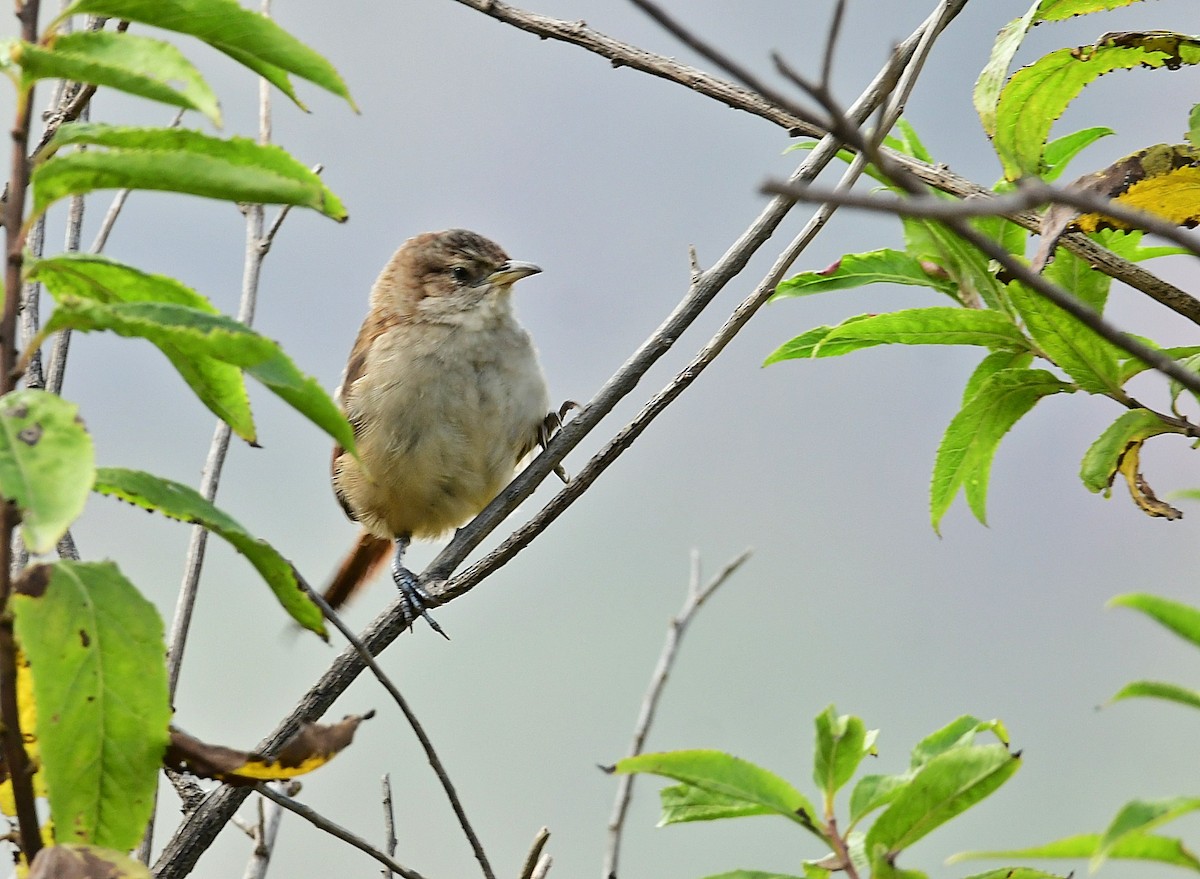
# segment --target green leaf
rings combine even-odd
[[[1117,348],[1053,303],[1021,284],[1015,282],[1008,285],[1009,299],[1017,310],[1038,347],[1054,363],[1069,375],[1080,388],[1090,393],[1118,395],[1120,391]]]
[[[36,737],[58,841],[92,843],[124,852],[136,846],[153,809],[156,778],[167,743],[171,709],[168,695],[161,621],[155,609],[111,563],[60,562],[35,566],[22,574],[12,599],[16,637],[29,662],[36,707]]]
[[[1178,602],[1158,596],[1144,593],[1130,593],[1117,596],[1109,600],[1106,607],[1128,607],[1139,611],[1199,648],[1200,646],[1200,609]]]
[[[22,42],[14,49],[14,59],[21,65],[26,83],[41,79],[62,79],[108,87],[170,105],[198,111],[220,126],[221,116],[216,97],[198,71],[174,45],[146,37],[106,31],[83,31],[56,36],[49,50]]]
[[[935,757],[956,748],[971,746],[976,736],[982,733],[991,732],[999,742],[1007,746],[1010,741],[1005,725],[999,719],[981,720],[971,715],[962,715],[924,738],[913,748],[910,758],[910,769],[915,770],[920,768]]]
[[[1001,90],[1013,58],[1036,19],[1041,0],[1036,0],[1024,15],[1008,23],[998,32],[987,63],[976,81],[973,92],[973,103],[985,132],[990,139],[996,135],[996,110]]]
[[[834,706],[830,705],[815,717],[815,730],[814,783],[830,800],[838,790],[848,782],[862,761],[873,749],[873,736],[869,738],[864,724],[860,718],[850,715],[837,715]]]
[[[1091,869],[1097,869],[1119,843],[1132,835],[1143,835],[1149,831],[1189,813],[1200,810],[1200,798],[1190,797],[1177,797],[1157,800],[1132,800],[1122,808],[1101,837],[1091,861]]]
[[[1081,464],[1080,477],[1085,487],[1093,493],[1108,492],[1123,457],[1132,444],[1139,444],[1151,437],[1167,433],[1178,433],[1181,429],[1164,422],[1155,414],[1143,409],[1137,409],[1124,412],[1093,443],[1085,454]]]
[[[799,877],[789,874],[784,874],[752,870],[736,870],[719,874],[714,874],[704,879],[804,879],[804,877]]]
[[[1066,877],[1027,867],[1005,867],[972,875],[966,879],[1070,879]]]
[[[818,356],[817,352],[825,338],[836,328],[829,326],[819,326],[808,331],[779,347],[763,363],[764,367],[783,360],[794,359],[806,359]],[[843,350],[828,349],[822,352],[822,356],[829,356],[833,353],[845,353],[857,349],[848,343]],[[850,323],[870,318],[873,315],[865,314],[847,318],[840,326],[844,326]],[[869,347],[876,343],[864,343],[856,347]]]
[[[96,470],[95,491],[187,523],[198,524],[227,541],[255,567],[288,614],[299,624],[325,638],[324,615],[302,589],[293,566],[268,543],[251,535],[235,520],[188,486],[141,471],[109,467]]]
[[[1024,369],[1029,367],[1032,362],[1033,356],[1029,351],[994,351],[986,356],[978,365],[972,373],[967,382],[961,399],[964,405],[972,399],[986,380],[996,373],[1006,369]]]
[[[246,138],[219,139],[192,130],[118,127],[95,123],[70,123],[58,128],[32,173],[35,214],[40,214],[52,203],[66,196],[86,194],[95,190],[121,188],[175,192],[244,203],[285,204],[308,207],[341,222],[348,216],[340,201],[313,172],[276,145],[262,145]],[[61,154],[54,153],[67,145],[88,146],[87,150]]]
[[[196,37],[263,75],[264,67],[278,68],[285,83],[288,72],[311,82],[354,105],[344,81],[329,62],[291,35],[268,17],[244,8],[234,0],[78,0],[57,19],[77,14],[89,14],[133,21]],[[290,87],[284,91],[294,100]]]
[[[1059,178],[1073,159],[1084,149],[1101,138],[1116,134],[1113,129],[1105,127],[1090,127],[1054,140],[1047,144],[1043,159],[1046,169],[1042,176],[1045,180],[1051,182]]]
[[[932,758],[921,768],[874,823],[867,835],[866,851],[874,853],[878,847],[884,847],[891,859],[937,827],[979,802],[1003,784],[1019,768],[1020,762],[1002,743],[951,749]]]
[[[1013,75],[1001,93],[996,106],[996,126],[993,141],[1008,179],[1015,180],[1022,176],[1040,174],[1044,169],[1043,154],[1050,128],[1084,87],[1102,75],[1118,69],[1176,67],[1182,64],[1200,64],[1200,41],[1182,34],[1155,31],[1112,34],[1096,45],[1061,49],[1050,53]]]
[[[1064,248],[1056,250],[1056,257],[1043,271],[1044,277],[1063,288],[1098,312],[1103,312],[1112,279],[1107,275],[1093,268],[1087,261]],[[1063,319],[1078,324],[1077,319],[1060,312]]]
[[[207,298],[170,277],[146,273],[100,256],[75,252],[27,262],[26,280],[43,283],[55,297],[73,295],[101,302],[167,302],[186,306],[211,314],[219,313]],[[190,356],[164,340],[159,347],[198,397],[214,414],[229,425],[237,436],[253,444],[257,439],[248,397],[240,370],[234,365],[197,354]]]
[[[1195,708],[1200,709],[1200,691],[1168,683],[1142,680],[1133,682],[1125,686],[1112,697],[1109,701],[1114,703],[1125,699],[1141,697],[1162,699]]]
[[[1188,119],[1188,130],[1185,135],[1186,140],[1193,146],[1200,147],[1200,104],[1194,104],[1190,112]]]
[[[1003,295],[1003,287],[996,277],[996,268],[979,250],[969,245],[939,222],[909,218],[903,221],[903,225],[907,252],[922,264],[938,269],[948,277],[953,287],[948,292],[958,303],[974,308],[984,305],[993,310],[1006,310]],[[1003,237],[1006,233],[1002,224],[986,219],[975,224],[979,229],[1003,242],[1007,248],[1012,244]],[[1028,235],[1022,231],[1016,235],[1022,244]]]
[[[814,822],[818,814],[806,797],[785,780],[763,768],[734,756],[714,750],[681,750],[672,752],[650,753],[622,759],[616,764],[615,771],[622,774],[647,773],[663,776],[733,799],[763,807],[788,818],[817,833]]]
[[[919,260],[897,250],[883,249],[864,253],[848,254],[824,270],[804,272],[785,280],[778,285],[772,297],[772,301],[861,286],[876,283],[889,283],[929,287],[952,295],[955,287],[948,279],[929,274],[928,267]]]
[[[721,794],[688,784],[681,784],[664,788],[659,792],[662,810],[658,826],[689,822],[774,814],[774,810],[762,805],[752,803],[738,797]]]
[[[1006,369],[994,373],[982,382],[974,395],[957,413],[948,426],[938,450],[931,482],[931,520],[935,532],[961,486],[976,518],[986,525],[986,496],[991,463],[1001,439],[1044,396],[1071,391],[1071,387],[1044,370]]]
[[[909,309],[871,316],[835,327],[816,348],[815,356],[825,356],[826,347],[834,349],[831,353],[844,353],[836,344],[842,342],[880,344],[930,344],[979,345],[995,350],[1028,351],[1028,341],[1007,315],[995,311],[943,306]]]
[[[78,406],[46,391],[29,389],[14,391],[0,398],[0,494],[15,504],[20,513],[22,538],[31,553],[39,554],[49,552],[83,510],[94,477],[94,452],[91,440],[78,416]]]
[[[1177,839],[1148,834],[1133,833],[1125,837],[1114,845],[1107,856],[1112,859],[1145,860],[1177,865],[1200,872],[1200,861]],[[1100,834],[1082,834],[1057,840],[1043,845],[1020,849],[988,851],[969,851],[956,854],[947,859],[947,863],[956,863],[966,860],[1027,858],[1031,859],[1090,858],[1095,854],[1101,838]]]
[[[300,372],[277,344],[230,318],[171,303],[155,302],[102,303],[64,295],[43,329],[48,333],[67,327],[83,331],[109,330],[126,337],[144,338],[161,348],[165,344],[189,357],[208,357],[238,366],[265,385],[348,450],[354,450],[353,432],[341,411],[315,380]]]
[[[864,817],[875,810],[892,802],[900,792],[912,779],[911,773],[897,775],[870,775],[861,777],[853,789],[850,800],[851,824],[856,825]]]

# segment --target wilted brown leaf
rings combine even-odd
[[[43,848],[34,859],[26,879],[153,879],[148,867],[123,853],[95,846],[76,844],[60,844]]]
[[[1182,518],[1183,512],[1157,498],[1155,494],[1140,472],[1140,451],[1143,443],[1140,439],[1129,443],[1119,462],[1118,470],[1125,477],[1132,497],[1137,506],[1152,517],[1159,517],[1171,520]]]
[[[260,754],[206,743],[175,728],[171,728],[171,740],[163,761],[169,768],[206,778],[214,778],[233,785],[251,785],[259,781],[288,779],[307,773],[325,764],[351,743],[358,725],[374,715],[374,711],[361,715],[349,715],[332,725],[305,724],[280,750],[277,756],[270,758]]]

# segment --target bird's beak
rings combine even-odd
[[[486,283],[490,286],[505,286],[530,275],[539,273],[543,270],[534,263],[510,260],[502,264],[492,273],[486,277]]]

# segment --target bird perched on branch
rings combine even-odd
[[[456,229],[419,235],[404,242],[384,268],[370,293],[370,308],[354,344],[337,398],[354,430],[358,459],[338,446],[332,452],[332,485],[346,516],[362,525],[364,531],[324,594],[334,608],[346,602],[392,553],[392,577],[404,596],[410,624],[420,614],[441,634],[441,630],[425,610],[430,600],[402,560],[411,538],[436,538],[471,519],[501,491],[536,445],[544,443],[560,418],[550,413],[546,384],[531,337],[516,320],[510,303],[513,283],[542,270],[532,263],[511,260],[499,246],[474,232]]]

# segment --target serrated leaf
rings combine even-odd
[[[1006,369],[1024,369],[1029,367],[1032,362],[1033,356],[1029,351],[994,351],[986,356],[977,366],[969,378],[964,388],[961,403],[965,404],[975,396],[983,382],[996,373]]]
[[[133,21],[196,37],[262,74],[262,66],[268,65],[282,71],[285,80],[289,72],[343,98],[354,108],[354,103],[342,78],[328,61],[291,35],[268,17],[244,8],[234,0],[78,0],[60,15],[60,19],[77,14],[89,14]],[[288,88],[288,97],[295,97]]]
[[[983,720],[970,715],[963,715],[923,738],[912,750],[910,757],[910,769],[917,770],[934,757],[953,749],[973,745],[976,736],[982,733],[992,733],[999,742],[1007,746],[1011,740],[1003,723],[999,719]]]
[[[1039,7],[1039,20],[1050,21],[1058,21],[1081,15],[1111,10],[1131,5],[1140,0],[1041,0]]]
[[[44,259],[27,261],[26,280],[43,283],[54,296],[72,295],[103,302],[165,302],[183,305],[211,314],[219,313],[207,298],[170,277],[147,273],[101,256],[75,252]],[[240,370],[234,365],[197,354],[188,355],[164,340],[159,347],[201,401],[218,417],[229,425],[236,435],[252,444],[257,439],[248,397]]]
[[[29,661],[37,710],[36,731],[57,839],[127,851],[136,846],[153,809],[157,773],[165,750],[171,709],[167,689],[162,624],[157,612],[111,562],[91,563],[62,561],[25,570],[12,597],[16,637]]]
[[[190,357],[208,357],[238,366],[262,383],[348,450],[354,450],[353,432],[341,411],[315,380],[301,373],[277,344],[233,319],[173,303],[155,302],[104,303],[64,295],[43,329],[46,334],[66,327],[83,331],[109,330],[123,336],[146,339],[161,348],[164,343]]]
[[[820,326],[809,330],[779,347],[763,363],[764,367],[784,360],[795,359],[805,359],[818,356],[816,352],[822,342],[836,327]],[[855,321],[871,318],[869,314],[848,317],[839,327]],[[857,349],[848,345],[836,353],[844,353]],[[833,349],[822,352],[824,356],[831,356]],[[864,343],[861,347],[870,347],[872,343]]]
[[[1005,867],[972,875],[965,879],[1069,879],[1058,874],[1054,874],[1044,871],[1031,868],[1019,867]]]
[[[1123,838],[1112,847],[1106,857],[1112,859],[1143,860],[1171,864],[1200,872],[1200,861],[1177,839],[1148,834],[1133,833]],[[1043,845],[1011,850],[971,851],[958,853],[947,859],[947,863],[957,863],[965,860],[980,859],[1006,859],[1021,858],[1036,859],[1089,858],[1094,855],[1101,838],[1100,834],[1081,834],[1060,839]]]
[[[13,53],[14,60],[21,65],[26,83],[41,79],[55,78],[104,86],[170,105],[199,111],[220,127],[221,116],[216,97],[199,72],[174,45],[146,37],[108,31],[83,31],[55,36],[49,49],[24,43],[18,44]]]
[[[1039,294],[1019,283],[1008,284],[1009,300],[1016,309],[1037,346],[1051,361],[1069,375],[1080,388],[1090,393],[1116,395],[1120,391],[1117,348],[1071,315]]]
[[[1028,350],[1028,341],[1008,316],[995,311],[943,306],[910,309],[870,316],[835,327],[817,346],[815,356],[824,356],[827,347],[840,354],[839,343],[976,345],[998,350],[1019,351]]]
[[[979,75],[973,90],[973,103],[985,132],[989,137],[994,137],[996,132],[996,109],[1000,94],[1012,60],[1036,18],[1041,0],[1036,0],[1023,16],[1007,23],[997,34],[987,63]]]
[[[929,760],[915,775],[874,823],[867,835],[866,850],[873,853],[881,846],[887,851],[889,860],[942,824],[974,805],[993,792],[1017,771],[1021,762],[1002,743],[951,749]]]
[[[814,782],[829,800],[838,790],[848,782],[872,746],[868,741],[866,726],[860,718],[850,715],[837,715],[834,706],[830,705],[826,710],[816,715],[814,722],[815,728]]]
[[[1113,703],[1131,698],[1156,698],[1200,709],[1200,691],[1169,683],[1143,680],[1132,682],[1126,685],[1108,700]]]
[[[1008,369],[996,372],[983,381],[974,395],[958,412],[948,426],[937,453],[931,485],[931,522],[936,532],[942,518],[961,487],[976,518],[986,525],[986,496],[991,463],[1001,439],[1039,400],[1048,395],[1072,391],[1071,387],[1044,370]]]
[[[185,129],[133,128],[91,123],[69,123],[58,128],[34,168],[31,179],[34,190],[34,213],[39,214],[60,198],[105,189],[121,188],[175,192],[244,203],[287,204],[311,208],[340,222],[348,218],[343,205],[318,176],[279,147],[239,137],[222,139]],[[87,150],[61,154],[62,147],[88,145]]]
[[[718,793],[688,784],[681,784],[664,788],[660,791],[661,811],[659,826],[681,823],[774,814],[774,810],[762,805],[748,802],[741,798]]]
[[[271,589],[282,606],[297,623],[325,638],[324,615],[301,588],[294,567],[271,545],[247,532],[237,521],[211,503],[191,487],[141,471],[121,468],[106,467],[97,469],[94,490],[183,522],[198,524],[227,541],[251,563]]]
[[[648,773],[663,776],[713,792],[717,794],[767,808],[796,822],[817,833],[813,822],[818,814],[806,797],[785,780],[762,767],[725,753],[713,750],[682,750],[670,752],[644,754],[619,760],[615,767],[617,773]]]
[[[1098,312],[1103,312],[1111,284],[1111,277],[1093,268],[1086,260],[1063,248],[1058,250],[1054,260],[1042,271],[1045,278],[1063,288]],[[1069,320],[1079,324],[1076,319],[1064,313],[1055,315],[1056,319]]]
[[[1200,810],[1200,798],[1190,797],[1177,797],[1157,800],[1133,800],[1123,806],[1101,837],[1091,861],[1092,870],[1098,868],[1118,844],[1132,835],[1143,835],[1151,830],[1185,815]]]
[[[1148,438],[1163,434],[1180,432],[1181,428],[1166,423],[1155,414],[1143,409],[1136,409],[1125,412],[1114,421],[1089,448],[1082,461],[1080,476],[1085,487],[1093,493],[1108,492],[1124,458],[1133,447],[1138,447]]]
[[[953,294],[954,286],[947,278],[931,275],[921,261],[902,252],[888,248],[864,253],[847,254],[826,269],[801,273],[783,281],[777,287],[771,301],[878,283],[889,283],[930,287],[944,293]]]
[[[1140,243],[1145,234],[1140,230],[1110,229],[1106,228],[1097,230],[1092,236],[1100,245],[1133,262],[1139,262],[1164,256],[1189,254],[1189,250],[1173,245],[1164,245],[1142,246]]]
[[[1006,310],[1002,286],[996,277],[996,267],[976,248],[967,244],[957,235],[937,221],[906,218],[903,223],[907,253],[932,271],[937,270],[951,281],[952,287],[949,293],[958,303],[973,308],[983,306],[995,310]],[[1013,245],[1005,236],[1016,233],[991,218],[974,221],[976,227],[1002,241],[1006,247]],[[1028,234],[1022,231],[1019,236],[1022,243]]]
[[[1049,182],[1057,180],[1066,169],[1071,161],[1084,149],[1102,138],[1116,133],[1113,129],[1106,127],[1090,127],[1056,139],[1047,144],[1043,159],[1045,166],[1043,179]]]
[[[22,538],[31,552],[37,554],[49,552],[83,510],[94,476],[94,452],[92,442],[78,415],[78,406],[46,391],[28,389],[14,391],[0,398],[0,494],[15,504],[20,513]]]
[[[1106,607],[1126,607],[1139,611],[1199,648],[1200,646],[1200,609],[1159,596],[1143,593],[1130,593],[1117,596],[1109,600]]]
[[[1139,67],[1158,68],[1200,63],[1200,41],[1186,35],[1160,31],[1109,33],[1103,41],[1095,45],[1054,51],[1014,74],[1002,91],[996,105],[996,126],[993,142],[1009,180],[1015,180],[1026,174],[1035,175],[1043,171],[1043,153],[1051,126],[1085,86],[1100,76],[1115,70]]]

